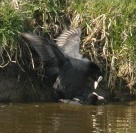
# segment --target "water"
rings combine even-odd
[[[126,105],[114,105],[94,106],[90,106],[70,105],[66,104],[48,103],[41,103],[39,104],[0,104],[0,133],[136,133],[136,103],[135,103],[131,105],[130,104]]]

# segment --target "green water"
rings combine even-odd
[[[136,133],[136,102],[131,105],[112,105],[94,106],[90,106],[70,105],[66,104],[48,103],[42,103],[38,104],[0,104],[0,133]]]

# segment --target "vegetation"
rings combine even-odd
[[[36,32],[37,34],[41,34],[45,36],[49,36],[55,39],[64,29],[75,27],[81,27],[83,32],[82,36],[82,40],[81,51],[85,56],[87,56],[101,67],[104,73],[105,77],[102,85],[102,88],[110,90],[111,93],[115,92],[117,94],[124,89],[129,90],[131,94],[134,94],[136,89],[136,35],[136,0],[121,0],[80,0],[4,0],[0,2],[0,62],[0,67],[4,67],[11,62],[16,63],[19,58],[24,58],[21,55],[22,50],[19,47],[20,39],[19,32]]]

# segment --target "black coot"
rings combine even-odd
[[[78,27],[69,31],[67,31],[62,34],[58,38],[56,43],[53,42],[41,37],[40,36],[26,33],[21,33],[21,36],[31,42],[31,43],[40,56],[41,57],[41,61],[46,63],[47,69],[49,74],[53,75],[56,74],[57,76],[56,81],[53,86],[55,90],[58,94],[59,95],[58,99],[61,98],[71,99],[78,95],[79,95],[84,91],[84,87],[90,77],[92,79],[95,81],[94,88],[97,88],[98,82],[102,81],[102,74],[99,67],[94,63],[87,59],[82,57],[79,52],[80,42],[81,31]]]
[[[91,93],[90,93],[87,98],[87,104],[92,105],[97,105],[97,102],[105,99],[104,97],[99,95],[95,92]]]

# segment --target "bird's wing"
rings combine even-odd
[[[73,57],[74,58],[80,59],[82,58],[82,54],[81,56],[79,52],[80,46],[80,42],[81,30],[80,28],[76,28],[68,31],[66,31],[57,38],[57,42],[56,42],[59,47],[69,56]]]
[[[55,55],[51,47],[51,45],[45,45],[46,43],[49,44],[44,39],[36,35],[34,35],[26,33],[21,33],[21,35],[22,37],[30,42],[39,55],[42,61],[45,61],[49,59],[54,57]]]
[[[64,60],[68,57],[66,55],[57,45],[49,43],[49,41],[48,40],[37,35],[34,35],[26,33],[21,33],[21,36],[26,39],[30,42],[31,42],[32,45],[36,51],[37,51],[41,58],[41,61],[45,61],[45,62],[51,59],[56,59],[56,61],[59,60]]]
[[[52,76],[57,74],[59,73],[59,69],[61,65],[63,65],[66,61],[66,60],[70,59],[68,57],[57,45],[50,42],[48,40],[37,35],[30,34],[26,33],[21,33],[21,35],[23,38],[28,40],[32,45],[39,55],[41,59],[41,61],[45,63],[46,64],[45,68],[46,66],[46,73],[48,76]]]

